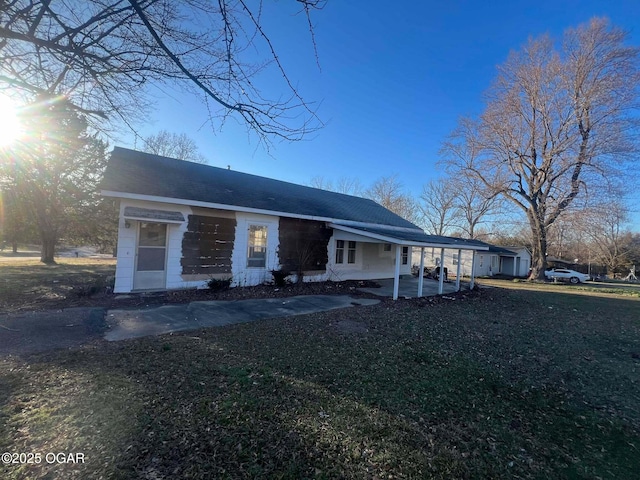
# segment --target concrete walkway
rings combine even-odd
[[[412,298],[417,297],[418,287],[418,277],[407,277],[400,279],[399,288],[399,298],[407,297]],[[378,279],[374,281],[382,286],[379,288],[359,288],[358,290],[363,292],[386,297],[392,297],[393,293],[394,279]],[[423,283],[423,297],[438,295],[438,288],[439,284],[437,280],[424,278]],[[443,285],[443,294],[454,293],[456,290],[455,280],[448,283],[446,281]],[[461,289],[468,289],[468,283],[461,283]]]
[[[349,296],[317,295],[306,295],[284,298],[258,299],[231,301],[201,301],[177,305],[167,305],[153,308],[129,310],[111,310],[107,312],[107,323],[109,328],[104,337],[107,341],[114,341],[181,331],[251,322],[257,320],[320,312],[360,305],[375,305],[380,300],[360,298],[355,299]]]

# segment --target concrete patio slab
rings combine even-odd
[[[400,298],[413,298],[417,297],[418,289],[418,277],[407,277],[405,278],[400,278],[399,289],[398,294]],[[359,291],[379,296],[392,297],[393,293],[394,279],[378,279],[374,281],[382,286],[379,288],[358,288]],[[438,295],[438,288],[439,284],[437,280],[424,278],[423,283],[423,296],[433,296]],[[456,291],[456,286],[455,281],[443,283],[443,294],[452,293]],[[461,289],[468,289],[468,284],[461,281]]]
[[[262,319],[298,315],[351,307],[358,305],[373,305],[380,302],[375,299],[353,298],[346,295],[339,296],[327,295],[308,295],[282,298],[241,300],[235,301],[202,301],[181,305],[167,305],[153,308],[129,310],[108,310],[107,315],[107,322],[110,328],[103,337],[108,341],[113,341],[202,328],[215,327],[255,321]]]

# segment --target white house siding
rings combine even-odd
[[[232,254],[232,286],[246,286],[257,285],[272,279],[271,270],[279,269],[279,261],[277,252],[279,243],[279,217],[265,215],[236,212],[236,229],[233,253]],[[247,267],[248,247],[248,230],[250,225],[258,225],[267,227],[267,245],[266,266],[262,268]]]
[[[362,236],[341,231],[335,230],[329,242],[328,253],[327,278],[334,281],[351,280],[364,280],[371,279],[392,278],[394,273],[395,257],[395,245],[391,245],[391,251],[384,252],[384,243]],[[345,240],[345,262],[341,264],[336,264],[336,240]],[[356,241],[356,254],[355,263],[351,264],[347,263],[347,241]],[[406,265],[401,265],[400,275],[411,275],[411,247],[409,247],[409,257]]]
[[[133,291],[137,240],[138,220],[124,218],[125,207],[134,207],[157,210],[164,210],[182,213],[185,219],[183,223],[171,223],[160,220],[147,220],[151,222],[167,223],[166,278],[165,289],[204,288],[209,278],[202,275],[183,275],[181,262],[183,237],[188,227],[188,215],[218,215],[218,211],[182,205],[123,199],[120,203],[120,216],[118,233],[117,262],[114,292],[124,293]],[[274,216],[227,211],[224,216],[235,216],[236,222],[235,238],[231,259],[231,271],[232,286],[245,286],[256,285],[272,280],[271,270],[280,269],[278,253],[279,241],[279,216]],[[395,245],[391,245],[391,251],[384,251],[384,243],[362,236],[336,230],[328,243],[328,263],[325,271],[310,272],[304,276],[304,281],[345,280],[358,280],[388,278],[393,276],[395,262]],[[264,268],[247,267],[248,245],[248,230],[250,225],[262,225],[267,227],[267,251],[266,264]],[[354,264],[347,263],[347,249],[345,249],[345,264],[335,264],[336,240],[356,241],[356,259]],[[406,265],[401,265],[400,275],[409,275],[411,271],[411,247],[409,247],[409,258]],[[217,279],[228,275],[216,274]],[[125,221],[129,224],[129,228],[125,228]]]

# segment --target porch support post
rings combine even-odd
[[[394,279],[393,300],[397,300],[398,296],[399,288],[399,279],[400,273],[401,253],[402,247],[399,243],[396,246],[395,264]]]
[[[439,275],[439,281],[438,294],[441,295],[443,294],[444,274],[444,267],[445,249],[441,247],[440,252],[440,263],[439,268],[440,266]]]
[[[513,275],[515,278],[516,274],[516,266],[518,262],[519,264],[519,257],[515,256],[513,260]]]
[[[458,257],[457,267],[456,276],[456,292],[460,291],[460,283],[461,263],[461,249],[458,249],[457,253]]]
[[[469,287],[471,291],[474,287],[474,281],[475,267],[475,263],[476,251],[472,249],[471,275],[470,273],[470,282]]]
[[[423,274],[424,264],[424,254],[425,248],[421,246],[420,252],[421,250],[420,257],[419,269],[418,280],[418,292],[417,296],[422,298],[423,294],[423,282],[424,278]]]

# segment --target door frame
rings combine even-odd
[[[166,290],[167,271],[168,249],[169,228],[171,224],[163,222],[153,221],[146,221],[138,220],[136,227],[136,233],[135,252],[133,270],[133,279],[132,286],[134,291]],[[135,284],[140,281],[138,266],[139,253],[140,243],[140,232],[143,223],[150,224],[165,225],[165,239],[163,249],[164,247],[164,268],[162,271],[162,278],[161,286],[141,287]],[[155,271],[141,271],[144,272],[154,272],[159,273],[161,270]]]

